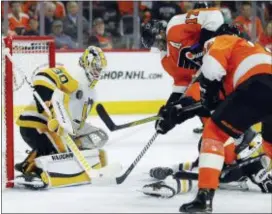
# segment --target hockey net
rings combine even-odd
[[[7,181],[12,181],[15,175],[14,166],[15,163],[23,160],[26,156],[25,150],[29,149],[20,136],[19,129],[16,125],[15,122],[20,113],[26,105],[30,103],[33,98],[31,89],[18,69],[22,71],[30,82],[35,73],[45,68],[55,66],[55,49],[54,38],[46,36],[42,37],[34,36],[14,36],[12,37],[5,37],[2,41],[2,92],[1,96],[2,102],[2,167],[2,185],[8,187],[13,187],[13,183]],[[8,57],[4,54],[7,49],[8,48],[12,58],[12,63]]]

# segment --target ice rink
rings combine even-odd
[[[120,185],[98,186],[86,185],[39,191],[33,191],[22,189],[12,189],[4,190],[2,196],[2,211],[16,213],[81,213],[119,213],[123,212],[128,213],[177,213],[181,204],[191,201],[195,197],[197,189],[195,184],[191,192],[168,199],[164,199],[152,198],[144,195],[138,191],[144,185],[154,181],[146,174],[153,166],[169,166],[179,162],[193,160],[197,157],[197,145],[200,135],[192,133],[193,128],[200,126],[199,120],[195,118],[179,126],[164,136],[159,136],[124,183]],[[110,139],[105,148],[108,151],[109,161],[120,162],[123,166],[123,173],[136,157],[154,133],[154,122],[147,124],[114,132],[110,132],[98,117],[90,117],[92,124],[106,129],[109,134]],[[262,194],[259,189],[249,182],[250,187],[250,191],[245,192],[233,190],[218,190],[215,195],[213,208],[215,213],[225,212],[226,213],[272,213],[272,194]],[[147,115],[139,116],[113,116],[113,120],[118,124],[128,122],[146,117]],[[20,150],[22,155],[26,147],[22,142],[18,134],[16,137],[16,151]],[[17,155],[17,162],[24,156]]]

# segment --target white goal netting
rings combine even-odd
[[[2,92],[1,96],[2,102],[2,129],[1,127],[2,135],[2,183],[4,182],[8,187],[12,187],[12,183],[7,183],[8,180],[14,180],[14,164],[23,160],[26,156],[25,150],[29,149],[20,136],[19,129],[15,124],[16,120],[26,105],[30,103],[33,98],[32,91],[28,84],[24,81],[24,75],[30,81],[35,73],[45,68],[55,66],[55,54],[54,41],[52,37],[42,37],[30,36],[26,37],[17,36],[13,37],[7,37],[2,40],[2,75]],[[6,48],[8,48],[12,57],[12,62],[4,55]],[[22,75],[19,70],[20,70],[25,74]]]

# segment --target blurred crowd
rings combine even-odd
[[[92,13],[90,13],[89,1],[83,1],[83,16],[79,24],[78,20],[79,6],[77,1],[46,1],[43,5],[44,13],[45,35],[50,35],[55,37],[56,45],[58,49],[71,49],[78,48],[77,27],[80,23],[83,30],[83,46],[94,45],[98,46],[104,49],[129,49],[133,48],[134,41],[133,26],[133,1],[92,1]],[[256,19],[253,21],[253,11],[251,2],[244,2],[224,1],[209,2],[213,6],[220,8],[224,16],[226,23],[233,23],[237,24],[242,32],[250,39],[253,31],[253,22],[256,22],[256,41],[269,48],[272,49],[272,1],[257,1]],[[39,29],[39,20],[40,4],[36,1],[9,1],[8,18],[9,27],[8,32],[9,35],[40,35]],[[137,21],[140,26],[152,19],[159,19],[169,21],[174,15],[185,13],[193,8],[195,2],[189,1],[138,1],[139,11],[139,16]],[[2,3],[1,21],[3,26],[4,12],[3,0]],[[90,14],[92,14],[92,23],[88,22]],[[3,34],[3,28],[2,26],[2,36]]]

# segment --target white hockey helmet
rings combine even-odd
[[[86,76],[89,82],[91,87],[94,87],[97,82],[101,76],[103,72],[103,69],[105,69],[107,65],[107,61],[105,57],[104,53],[101,49],[101,48],[93,46],[89,46],[83,53],[79,60],[79,64],[85,71]]]

